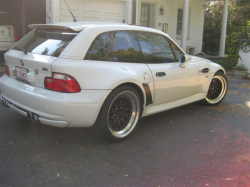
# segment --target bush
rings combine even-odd
[[[243,65],[238,65],[240,66],[236,66],[234,70],[243,71],[247,71],[248,69]]]

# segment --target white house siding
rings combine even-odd
[[[141,4],[142,3],[147,3],[153,5],[155,8],[155,14],[150,16],[152,20],[153,17],[154,23],[150,27],[160,30],[162,30],[162,24],[167,22],[168,26],[168,33],[179,45],[181,41],[181,37],[178,37],[176,33],[177,29],[177,18],[178,8],[183,8],[183,0],[160,0],[162,1],[156,0],[138,0],[137,7],[137,19],[136,24],[140,26]],[[203,28],[204,22],[204,10],[203,5],[205,1],[201,0],[190,0],[189,8],[190,12],[190,23],[189,28],[190,30],[188,36],[189,36],[187,42],[187,48],[190,47],[194,47],[195,49],[194,54],[202,51]],[[160,15],[159,10],[162,5],[164,9],[164,15]],[[161,26],[159,25],[161,22]]]
[[[245,65],[243,66],[247,67],[249,74],[250,72],[250,52],[245,52],[241,50],[240,50],[239,54],[241,58],[241,59],[238,60],[238,66],[241,65]]]
[[[77,20],[78,21],[95,21],[108,22],[131,23],[132,17],[132,1],[130,0],[76,0],[68,0],[67,3]],[[73,19],[66,5],[63,0],[59,0],[59,22],[63,22],[72,21]]]

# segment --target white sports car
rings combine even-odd
[[[226,94],[228,86],[225,70],[219,65],[208,60],[188,55],[166,34],[160,31],[149,28],[111,23],[96,23],[76,22],[74,23],[42,24],[29,25],[32,31],[22,39],[11,49],[5,55],[5,75],[0,78],[0,85],[2,104],[13,109],[33,121],[39,121],[43,124],[58,127],[90,127],[94,125],[100,130],[105,138],[116,142],[126,139],[131,133],[138,122],[139,118],[157,113],[200,100],[207,105],[216,105],[222,101]]]

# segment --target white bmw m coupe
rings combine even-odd
[[[38,121],[43,124],[58,127],[90,127],[94,125],[102,133],[104,137],[117,143],[127,138],[135,128],[139,118],[201,100],[204,105],[218,105],[227,94],[228,84],[224,69],[219,65],[208,60],[188,55],[166,34],[160,31],[149,28],[128,25],[124,24],[106,23],[71,22],[72,23],[44,24],[37,24],[28,26],[33,30],[22,39],[5,54],[5,75],[0,78],[0,97],[4,106],[11,108],[33,121]]]

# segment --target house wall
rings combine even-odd
[[[116,22],[132,24],[132,18],[133,0],[66,0],[67,3],[74,15],[78,21],[95,21]],[[183,0],[137,0],[136,13],[136,25],[140,25],[141,3],[147,3],[152,5],[151,23],[150,27],[160,30],[162,30],[162,24],[167,22],[168,26],[168,33],[179,45],[181,41],[181,37],[176,35],[177,27],[177,16],[178,8],[183,8]],[[187,39],[187,47],[194,47],[195,49],[194,54],[202,51],[203,28],[204,20],[204,9],[202,5],[204,4],[205,0],[190,0],[189,8],[190,12],[190,22],[189,29],[190,27],[189,35]],[[70,13],[63,0],[47,0],[47,23],[52,23],[70,21],[74,21]],[[162,5],[164,9],[164,15],[160,15],[159,10]],[[185,50],[188,52],[186,48]]]
[[[248,70],[249,74],[250,72],[250,52],[245,52],[241,50],[240,49],[239,54],[241,58],[241,59],[238,60],[238,67],[240,65],[244,65]]]
[[[160,0],[162,1],[156,0],[138,0],[137,9],[137,20],[136,25],[140,25],[141,3],[146,3],[155,5],[155,15],[150,15],[154,17],[155,23],[153,27],[154,28],[160,30],[162,30],[162,24],[167,22],[168,26],[168,33],[179,45],[181,41],[181,37],[176,35],[177,29],[177,18],[178,8],[183,8],[183,0]],[[189,8],[190,12],[190,16],[189,33],[187,43],[187,47],[195,47],[195,49],[194,54],[198,53],[202,51],[203,30],[204,20],[204,10],[203,6],[204,2],[203,0],[190,0]],[[160,15],[159,10],[162,5],[164,9],[164,15]]]
[[[90,21],[113,22],[118,22],[122,23],[122,22],[130,24],[132,23],[132,0],[67,0],[66,2],[73,13],[77,21]],[[54,7],[52,12],[58,12],[58,15],[53,16],[56,18],[51,21],[52,22],[63,22],[74,21],[64,1],[62,0],[48,0],[46,1],[51,1],[50,5]],[[57,16],[57,21],[56,19]]]

